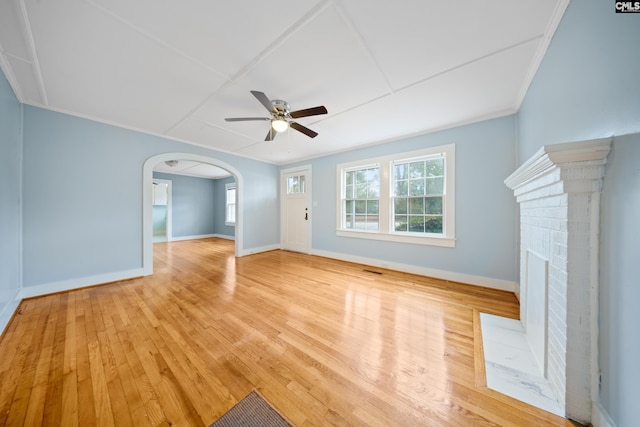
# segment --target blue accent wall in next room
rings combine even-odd
[[[215,216],[217,200],[215,189],[215,180],[174,174],[154,172],[152,177],[172,181],[172,237],[176,238],[209,235],[215,234]]]
[[[524,100],[518,116],[520,162],[524,162],[543,145],[612,137],[613,143],[606,167],[600,213],[600,242],[599,362],[602,380],[600,395],[602,409],[618,427],[638,425],[637,401],[640,395],[640,329],[640,309],[640,264],[638,256],[640,252],[640,136],[640,14],[615,14],[614,2],[601,0],[578,0],[570,3]]]

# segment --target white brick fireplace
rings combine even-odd
[[[611,139],[544,146],[531,158],[505,180],[506,185],[513,190],[520,208],[520,318],[526,338],[541,375],[547,380],[562,415],[583,422],[590,422],[592,401],[598,388],[597,361],[597,315],[599,224],[600,195],[606,159],[610,149]]]

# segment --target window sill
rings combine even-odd
[[[225,225],[228,226],[234,226],[236,225],[235,222],[225,222]]]
[[[393,234],[377,232],[365,231],[337,230],[336,233],[337,236],[346,237],[367,239],[394,242],[443,247],[455,247],[455,238],[447,237],[428,236],[408,235]]]

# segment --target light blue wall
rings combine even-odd
[[[13,313],[16,304],[15,299],[21,287],[20,269],[21,211],[21,173],[22,141],[21,106],[9,85],[3,73],[0,71],[0,332]]]
[[[615,14],[613,2],[598,0],[574,0],[570,4],[518,113],[520,163],[524,161],[543,145],[614,136],[613,148],[606,167],[601,213],[600,328],[599,356],[602,373],[601,401],[605,410],[618,427],[637,425],[637,402],[640,395],[640,328],[640,311],[637,307],[640,300],[640,265],[639,261],[640,211],[640,57],[638,46],[640,39],[640,16],[636,14]]]
[[[142,268],[142,180],[143,164],[148,158],[161,153],[182,152],[211,157],[235,167],[242,174],[244,185],[243,226],[245,251],[279,244],[278,209],[278,170],[276,166],[199,147],[29,106],[24,106],[23,217],[23,278],[25,287]],[[264,227],[264,221],[268,222],[273,227]]]
[[[220,235],[233,237],[235,234],[235,226],[227,226],[225,222],[226,210],[226,191],[225,184],[234,182],[236,180],[232,177],[223,178],[215,180],[216,197],[215,214],[215,233]]]
[[[543,145],[592,139],[640,132],[640,57],[638,44],[640,39],[640,14],[615,14],[613,1],[603,0],[578,0],[570,3],[520,109],[518,115],[520,163],[529,158]]]
[[[172,174],[154,172],[152,177],[172,181],[172,237],[176,238],[211,234],[215,234],[215,213],[216,205],[215,180]]]
[[[305,163],[312,165],[313,199],[317,206],[312,208],[313,220],[312,249],[405,264],[413,266],[514,282],[515,278],[515,200],[503,181],[516,168],[515,141],[516,136],[515,115],[482,122],[447,130],[315,159]],[[449,248],[388,242],[336,236],[336,166],[342,163],[452,143],[456,145],[456,248]]]
[[[638,307],[640,300],[640,224],[640,133],[616,138],[613,148],[609,156],[602,197],[601,250],[600,355],[603,378],[601,397],[603,405],[619,427],[633,425],[638,421],[637,407],[640,394],[640,317]]]

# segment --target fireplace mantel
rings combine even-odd
[[[544,146],[505,180],[505,184],[514,191],[520,210],[520,318],[526,338],[538,364],[540,373],[548,382],[563,415],[581,422],[590,422],[592,402],[597,392],[597,336],[599,220],[600,198],[605,164],[611,145],[611,138],[588,141]]]
[[[602,139],[580,142],[546,145],[542,147],[529,159],[524,163],[504,181],[507,186],[515,192],[529,182],[541,177],[546,174],[555,169],[565,169],[586,166],[603,166],[609,153],[612,140],[611,138]],[[600,183],[603,176],[603,171],[596,180]]]

